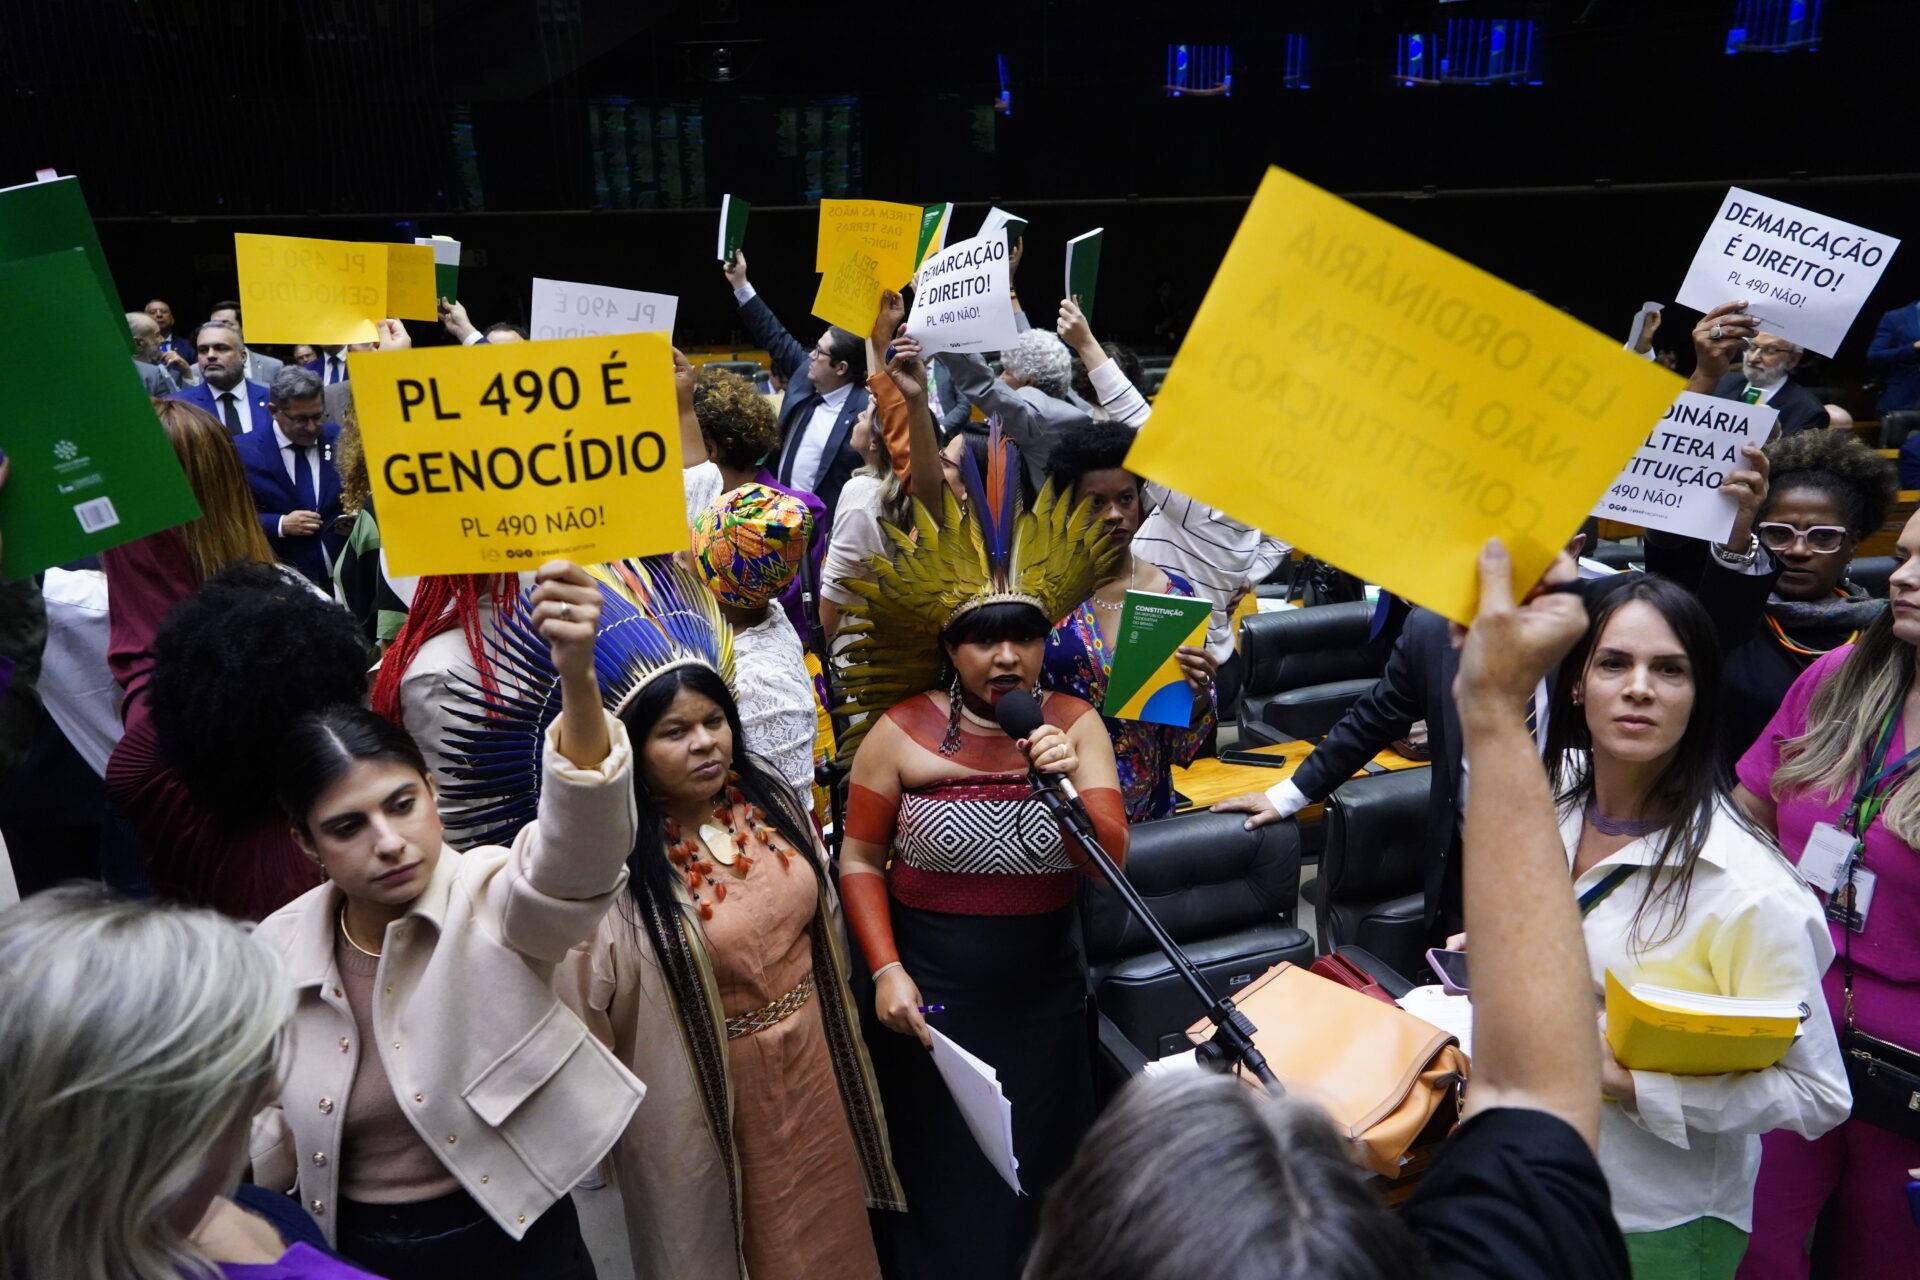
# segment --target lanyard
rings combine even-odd
[[[1624,864],[1617,867],[1605,877],[1579,896],[1578,907],[1580,915],[1583,919],[1640,867],[1632,864]]]
[[[1883,808],[1891,794],[1920,763],[1920,746],[1913,747],[1891,765],[1884,764],[1905,697],[1895,701],[1886,714],[1875,748],[1870,756],[1843,823],[1849,834],[1861,839]]]

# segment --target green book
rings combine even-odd
[[[1069,240],[1066,245],[1065,296],[1074,300],[1091,325],[1103,234],[1103,228],[1097,228]]]
[[[923,213],[918,244],[914,261],[916,272],[930,255],[943,249],[952,209],[950,202],[925,206]]]
[[[424,237],[415,237],[414,244],[432,246],[435,257],[435,296],[457,302],[458,275],[461,258],[461,242],[446,236],[435,235]]]
[[[70,176],[0,189],[0,263],[77,248],[83,251],[96,282],[89,292],[99,296],[120,334],[123,351],[131,352],[132,341],[120,300],[77,178]]]
[[[1126,594],[1117,630],[1102,712],[1106,716],[1185,728],[1191,727],[1193,696],[1174,655],[1181,646],[1204,647],[1213,607],[1208,599],[1129,590]]]
[[[746,229],[751,207],[750,203],[726,193],[723,197],[719,222],[717,248],[718,259],[730,265],[739,251],[743,248]]]
[[[0,497],[0,580],[12,581],[198,518],[201,513],[131,360],[123,326],[116,326],[88,252],[72,248],[0,264],[0,371],[17,411],[10,415],[3,440],[12,471]],[[49,346],[46,336],[61,333],[61,341]]]

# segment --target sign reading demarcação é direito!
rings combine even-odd
[[[397,575],[480,573],[527,569],[557,557],[587,563],[681,550],[687,542],[671,347],[665,334],[641,333],[529,343],[358,353],[349,357],[356,403],[389,568]]]
[[[1592,515],[1713,542],[1725,542],[1738,512],[1735,499],[1718,491],[1730,473],[1749,467],[1740,450],[1743,445],[1764,446],[1772,434],[1779,414],[1765,404],[1750,404],[1682,391],[1594,509]]]
[[[1675,298],[1682,305],[1706,312],[1728,301],[1746,300],[1762,330],[1830,357],[1834,355],[1899,244],[1898,239],[1738,188],[1730,189]]]
[[[926,353],[996,351],[1012,346],[1019,339],[1012,306],[1007,246],[1003,236],[989,233],[957,244],[930,256],[917,275],[913,310],[907,321],[908,334],[918,340]]]

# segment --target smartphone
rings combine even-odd
[[[1439,977],[1444,990],[1453,995],[1469,995],[1467,952],[1432,948],[1425,953],[1430,966]]]
[[[1272,768],[1284,767],[1287,762],[1285,755],[1270,753],[1259,753],[1232,748],[1219,752],[1219,760],[1224,764],[1245,765]]]

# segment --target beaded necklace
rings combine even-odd
[[[775,839],[764,811],[750,802],[731,778],[722,803],[713,809],[711,822],[701,824],[696,839],[684,836],[676,819],[666,818],[663,834],[669,859],[681,874],[701,919],[712,919],[714,905],[725,900],[728,882],[717,875],[717,867],[726,867],[735,879],[744,879],[757,861],[744,850],[751,840],[776,852],[784,869],[791,861],[791,853]]]

